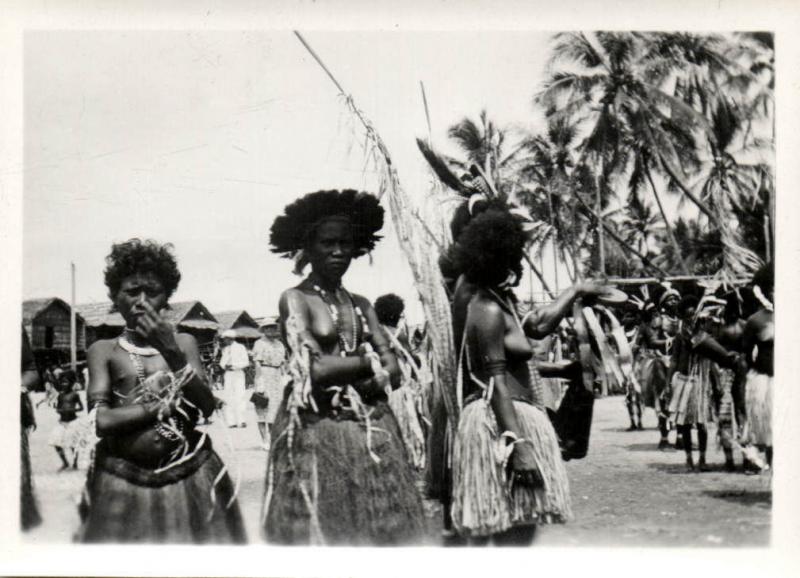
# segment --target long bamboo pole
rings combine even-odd
[[[75,300],[76,295],[75,286],[75,266],[74,262],[70,262],[71,286],[70,317],[70,365],[74,375],[77,371],[77,336]]]
[[[657,283],[665,281],[708,281],[716,279],[712,276],[708,275],[672,275],[674,276],[630,278],[611,277],[606,280],[610,284],[624,285],[639,284]],[[748,279],[736,279],[727,281],[732,284],[745,285],[751,281]]]

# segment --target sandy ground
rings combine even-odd
[[[585,459],[568,463],[575,519],[564,525],[542,527],[537,535],[537,545],[626,546],[765,546],[769,544],[771,509],[771,475],[749,476],[721,471],[723,456],[715,444],[713,426],[710,435],[708,459],[713,471],[705,473],[686,473],[683,452],[657,450],[656,418],[650,410],[645,417],[645,431],[627,432],[627,414],[621,396],[596,400],[590,454]],[[87,472],[81,470],[58,472],[60,461],[46,440],[56,421],[56,413],[42,404],[37,413],[39,427],[31,436],[31,453],[35,487],[44,521],[42,525],[26,534],[26,540],[36,543],[68,543],[79,524],[76,505]],[[224,429],[220,417],[208,428],[216,447],[234,477],[240,480],[239,500],[251,542],[261,542],[259,523],[267,455],[262,449],[252,406],[248,404],[248,428]],[[430,525],[428,543],[437,545],[441,513],[437,503],[426,502]]]

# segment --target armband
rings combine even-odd
[[[98,398],[96,399],[91,399],[87,401],[88,411],[90,412],[95,409],[102,407],[109,407],[110,404],[108,399],[104,398]]]
[[[489,374],[494,376],[499,375],[505,375],[507,364],[505,359],[495,359],[491,360],[485,360],[484,365],[486,369]]]

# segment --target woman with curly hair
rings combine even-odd
[[[387,391],[400,385],[399,368],[370,301],[343,288],[342,279],[353,259],[372,251],[383,223],[383,210],[374,196],[352,190],[311,192],[285,208],[285,213],[275,219],[271,229],[271,250],[295,261],[295,272],[300,274],[308,263],[312,272],[296,286],[283,292],[279,301],[280,326],[291,354],[289,368],[292,378],[273,428],[274,440],[270,454],[263,517],[265,537],[269,542],[287,544],[397,545],[417,542],[425,527],[421,500],[396,421],[387,403]]]
[[[463,227],[451,252],[452,262],[460,274],[454,297],[454,329],[463,376],[463,408],[452,452],[452,522],[457,532],[476,544],[522,545],[531,543],[537,523],[562,522],[571,516],[569,486],[556,433],[545,412],[533,403],[531,370],[528,363],[533,353],[528,337],[541,338],[554,331],[578,298],[599,294],[603,288],[593,283],[582,284],[568,290],[549,306],[537,309],[520,319],[512,288],[521,278],[524,250],[527,240],[520,220],[499,202],[491,204]],[[562,371],[553,370],[553,375],[579,375],[580,364],[573,364]]]
[[[171,246],[133,239],[114,245],[106,260],[105,281],[114,308],[120,313],[127,324],[120,338],[96,341],[87,352],[90,381],[86,399],[99,437],[81,508],[83,524],[78,538],[84,542],[159,543],[244,543],[244,528],[230,478],[206,435],[195,429],[199,417],[211,415],[215,407],[214,397],[207,385],[197,345],[192,335],[177,333],[163,314],[181,278]]]

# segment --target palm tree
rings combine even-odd
[[[698,152],[699,165],[694,187],[698,194],[717,214],[726,216],[729,223],[733,221],[732,206],[758,202],[763,165],[758,158],[761,143],[757,142],[752,146],[739,146],[744,122],[741,112],[731,100],[719,96],[711,112],[711,130],[704,146]],[[733,225],[720,228],[724,254],[724,269],[735,277],[750,276],[760,265],[760,260],[753,252],[742,246],[741,240]],[[746,159],[754,155],[757,161],[750,162]]]
[[[486,110],[481,110],[478,123],[469,118],[464,118],[448,129],[448,135],[461,150],[465,154],[466,160],[448,159],[451,164],[465,172],[469,172],[470,166],[475,165],[481,169],[485,175],[491,179],[493,184],[499,192],[506,194],[513,194],[515,163],[523,148],[519,143],[509,152],[505,152],[509,145],[509,129],[499,127],[489,119]]]
[[[706,120],[686,102],[661,88],[662,77],[653,74],[654,58],[643,63],[641,59],[648,36],[636,33],[598,32],[593,34],[579,33],[557,34],[550,65],[559,65],[536,97],[536,102],[559,109],[557,114],[569,116],[584,114],[589,133],[583,145],[584,153],[597,163],[601,190],[608,181],[608,177],[624,163],[626,154],[623,144],[632,120],[640,130],[638,137],[646,141],[652,157],[689,200],[714,223],[718,222],[717,216],[697,197],[686,183],[683,167],[690,159],[685,158],[689,148],[676,141],[669,127],[703,128]],[[667,69],[669,61],[661,57],[661,66]]]
[[[581,276],[579,259],[580,247],[577,240],[588,225],[586,220],[578,211],[570,191],[571,174],[573,170],[577,132],[577,125],[566,118],[550,118],[545,133],[532,136],[524,141],[527,155],[520,167],[520,177],[531,180],[532,187],[524,187],[517,197],[531,210],[531,214],[542,216],[549,226],[542,227],[536,240],[540,252],[548,241],[552,244],[555,264],[560,260],[566,263],[565,254],[569,256],[572,267],[572,281]]]
[[[628,201],[621,223],[621,233],[626,242],[635,247],[641,253],[649,255],[652,251],[652,247],[657,245],[661,242],[665,229],[661,217],[652,210],[639,195],[633,191],[629,194]]]

